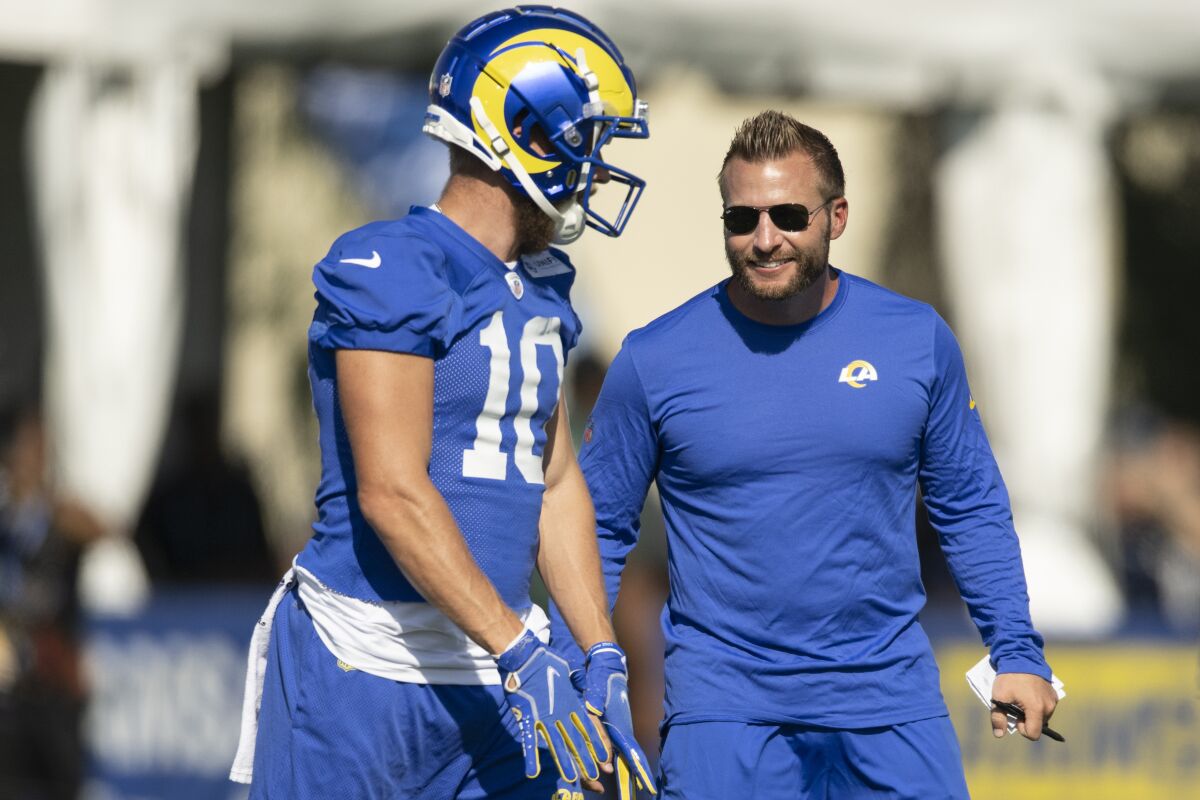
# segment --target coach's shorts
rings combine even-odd
[[[753,724],[736,722],[702,722],[670,725],[666,730],[661,759],[662,800],[727,800],[734,797],[756,800],[838,800],[866,798],[908,798],[930,800],[969,798],[958,742],[949,718],[945,716],[893,726],[841,731],[790,725]]]
[[[254,774],[249,796],[253,800],[365,800],[369,799],[474,800],[501,798],[508,800],[558,800],[580,796],[577,788],[562,784],[544,752],[541,775],[532,781],[524,776],[524,761],[512,719],[499,686],[454,686],[399,683],[342,666],[319,639],[307,612],[293,589],[281,600],[273,622],[254,759]]]

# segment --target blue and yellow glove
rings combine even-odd
[[[525,760],[525,775],[532,779],[540,774],[539,738],[545,743],[562,778],[569,782],[599,779],[599,764],[608,760],[609,754],[598,736],[593,739],[587,722],[588,714],[570,681],[567,662],[550,650],[528,629],[513,645],[496,659],[506,699],[517,721]]]
[[[622,649],[615,642],[601,642],[594,645],[587,651],[582,676],[582,694],[588,710],[599,717],[606,733],[616,750],[616,770],[619,800],[635,799],[637,788],[645,789],[652,796],[657,795],[657,788],[650,774],[646,756],[634,737],[628,694],[626,660]]]

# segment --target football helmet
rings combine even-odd
[[[521,6],[488,14],[468,24],[450,39],[436,63],[429,82],[430,101],[422,130],[430,135],[471,151],[556,222],[556,244],[577,240],[587,225],[610,236],[620,236],[646,184],[642,179],[601,159],[601,149],[613,138],[647,138],[649,133],[646,103],[637,98],[634,78],[617,47],[601,30],[577,13],[545,6]],[[600,169],[611,182],[626,186],[626,197],[611,221],[588,205]]]

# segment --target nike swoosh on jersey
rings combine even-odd
[[[373,250],[370,259],[354,258],[349,258],[341,259],[338,263],[346,263],[358,265],[372,269],[378,268],[381,264],[382,260],[380,255],[377,250]]]

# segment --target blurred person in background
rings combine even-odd
[[[992,699],[1014,702],[1026,711],[1019,732],[1036,740],[1057,704],[1041,639],[1030,620],[1024,573],[1008,500],[970,391],[957,341],[933,309],[828,265],[830,242],[842,234],[849,219],[843,172],[836,150],[822,133],[780,112],[766,111],[742,123],[719,174],[727,257],[734,276],[628,336],[606,376],[579,456],[595,505],[609,598],[616,598],[625,557],[637,540],[639,515],[651,480],[658,484],[669,536],[670,593],[663,623],[666,642],[666,708],[660,778],[664,798],[968,797],[961,755],[940,689],[937,664],[917,617],[924,603],[914,524],[918,483],[944,553],[997,672]],[[1006,715],[995,711],[990,722],[997,737],[1006,735]]]
[[[1184,422],[1170,420],[1149,412],[1130,412],[1120,419],[1116,427],[1118,435],[1106,464],[1107,497],[1111,498],[1118,536],[1120,572],[1133,623],[1164,623],[1177,632],[1194,636],[1200,629],[1200,431]]]
[[[266,538],[259,500],[245,466],[230,460],[220,447],[219,401],[215,394],[206,392],[185,401],[179,418],[179,430],[169,438],[162,477],[153,486],[137,524],[135,538],[151,579],[158,583],[177,584],[247,583],[272,584],[280,573]]]
[[[81,721],[87,693],[80,666],[76,579],[82,546],[102,534],[102,527],[85,508],[65,498],[57,497],[47,479],[46,437],[39,413],[31,408],[12,408],[0,413],[0,797],[22,800],[45,800],[76,797],[83,779],[84,761]]]
[[[568,297],[575,269],[554,243],[570,243],[588,227],[619,236],[640,194],[643,181],[602,160],[601,148],[614,137],[646,138],[646,109],[617,47],[594,25],[569,11],[531,6],[491,13],[467,25],[449,42],[433,70],[425,131],[450,144],[451,176],[434,207],[415,207],[404,219],[369,224],[340,237],[314,271],[318,304],[309,333],[309,367],[323,459],[315,533],[272,598],[252,641],[242,741],[231,778],[250,782],[250,797],[550,798],[613,771],[606,732],[620,771],[654,787],[630,727],[624,658],[614,641],[599,566],[592,507],[575,458],[560,384],[566,355],[581,329]],[[549,619],[528,597],[534,564],[588,656],[576,675],[546,647]],[[624,200],[612,220],[594,208],[592,193],[606,182],[625,188]]]

